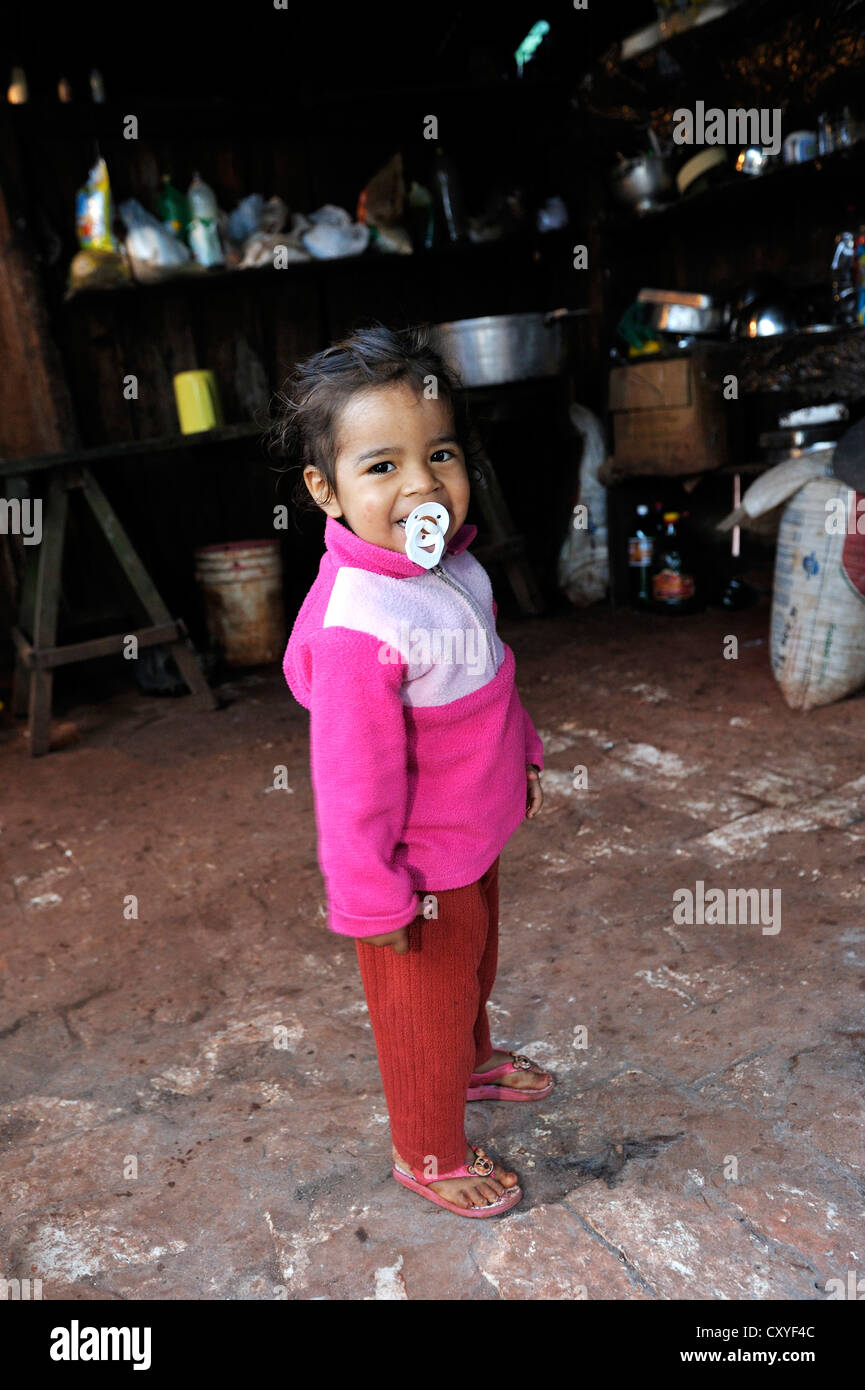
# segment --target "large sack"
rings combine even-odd
[[[865,685],[865,494],[856,493],[832,476],[811,479],[797,490],[784,509],[778,534],[771,623],[771,658],[773,671],[788,706],[805,711],[845,697]]]
[[[606,597],[609,579],[606,488],[599,479],[599,471],[604,462],[606,451],[603,427],[597,417],[584,407],[575,403],[570,406],[570,419],[575,432],[583,437],[583,451],[580,469],[578,500],[572,511],[571,523],[559,553],[557,569],[558,585],[576,607],[587,606]]]

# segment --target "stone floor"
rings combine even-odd
[[[405,1191],[391,1179],[388,1123],[353,948],[325,929],[307,758],[307,722],[275,671],[249,673],[223,688],[227,708],[198,715],[186,700],[146,698],[130,690],[62,712],[80,731],[79,743],[31,763],[19,732],[7,727],[0,754],[4,793],[0,1029],[2,1167],[0,1276],[42,1278],[45,1299],[825,1299],[827,1280],[865,1274],[863,1083],[865,1079],[865,704],[859,698],[802,716],[784,707],[768,670],[766,603],[749,613],[670,620],[597,610],[501,623],[502,636],[516,649],[521,694],[546,742],[545,809],[514,836],[502,857],[502,956],[491,1008],[496,1044],[529,1053],[557,1075],[555,1095],[538,1105],[470,1104],[466,1132],[519,1171],[526,1196],[510,1215],[466,1222]],[[674,894],[701,881],[710,888],[781,890],[781,918],[717,926],[676,921]],[[724,659],[723,638],[739,635],[739,660]],[[288,789],[273,790],[275,765],[288,766]]]

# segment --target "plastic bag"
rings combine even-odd
[[[327,204],[307,215],[309,222],[315,225],[323,224],[338,227],[351,227],[351,216],[345,209],[335,205]]]
[[[85,249],[78,252],[70,264],[65,299],[69,299],[78,291],[96,289],[113,289],[130,283],[131,279],[130,267],[124,251],[122,247],[117,251],[108,251]]]
[[[291,244],[282,233],[270,234],[261,231],[248,238],[244,244],[242,258],[239,263],[241,268],[252,268],[264,266],[274,266],[281,267],[296,262],[308,262],[311,258],[309,253]]]
[[[229,235],[234,242],[241,244],[260,229],[262,212],[264,205],[263,195],[255,193],[243,199],[229,216],[228,221],[228,229]]]
[[[145,282],[160,279],[182,267],[189,267],[191,260],[190,250],[135,199],[129,199],[120,205],[119,211],[127,230],[126,247],[135,277]]]
[[[282,232],[288,220],[288,208],[284,201],[276,195],[266,201],[262,206],[258,230],[268,235],[274,235]]]
[[[89,171],[87,182],[78,191],[76,198],[76,232],[81,249],[117,253],[118,245],[111,228],[113,214],[110,183],[105,159],[99,158]]]
[[[597,475],[607,455],[603,427],[597,417],[584,407],[574,403],[569,410],[573,429],[583,438],[578,501],[574,508],[568,534],[561,548],[558,563],[558,583],[575,606],[586,606],[605,597],[609,581],[606,490]]]
[[[402,156],[398,151],[373,177],[359,195],[356,213],[357,221],[372,227],[387,228],[396,226],[402,218],[405,202],[405,190]]]
[[[330,205],[326,205],[308,216],[313,226],[301,236],[302,245],[310,255],[318,259],[327,259],[345,257],[361,254],[367,247],[370,237],[370,228],[365,225],[352,223],[349,214],[343,209]]]

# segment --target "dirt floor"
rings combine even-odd
[[[826,1299],[827,1281],[865,1275],[865,1018],[865,703],[860,697],[803,716],[785,708],[768,668],[766,603],[749,612],[672,620],[601,609],[500,623],[517,656],[520,693],[546,743],[545,809],[517,832],[501,857],[501,960],[491,1008],[496,1045],[527,1053],[556,1074],[557,1090],[538,1105],[469,1104],[466,1134],[518,1170],[527,1195],[511,1215],[464,1222],[393,1182],[387,1117],[353,947],[326,929],[308,770],[307,721],[276,670],[243,674],[221,689],[228,707],[202,715],[185,699],[144,698],[136,689],[65,711],[81,732],[79,744],[31,762],[18,732],[8,729],[0,754],[3,850],[0,1035],[2,1165],[0,1274],[42,1278],[45,1299]],[[675,892],[711,888],[781,890],[781,923],[686,924],[674,921]],[[739,659],[723,659],[725,635],[739,635]],[[278,764],[287,765],[288,790],[272,788]]]

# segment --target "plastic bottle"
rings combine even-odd
[[[217,224],[218,210],[216,199],[212,189],[204,182],[196,170],[187,192],[190,220],[187,227],[188,242],[195,258],[201,266],[208,267],[224,266],[224,258]]]
[[[407,217],[410,233],[415,250],[423,249],[428,250],[433,247],[435,240],[435,214],[432,194],[427,188],[413,180],[407,198],[408,212]]]
[[[216,221],[218,214],[217,201],[212,189],[202,180],[199,172],[195,171],[187,193],[190,214],[190,218],[198,218],[204,220]]]
[[[190,219],[189,205],[186,196],[171,184],[169,175],[165,174],[162,178],[162,183],[157,202],[158,215],[164,226],[180,240],[185,240],[186,229]]]
[[[680,513],[675,511],[664,512],[664,536],[656,546],[652,572],[652,596],[654,610],[668,614],[682,614],[700,611],[704,606],[697,584],[695,569],[687,543],[679,534]]]
[[[651,573],[654,548],[654,543],[650,529],[651,525],[649,506],[641,503],[636,509],[637,519],[635,528],[628,541],[628,558],[630,581],[631,599],[636,607],[650,607],[652,603]]]
[[[466,237],[466,222],[459,176],[453,163],[439,145],[435,152],[435,161],[433,173],[433,183],[447,239],[451,242],[460,242]]]

